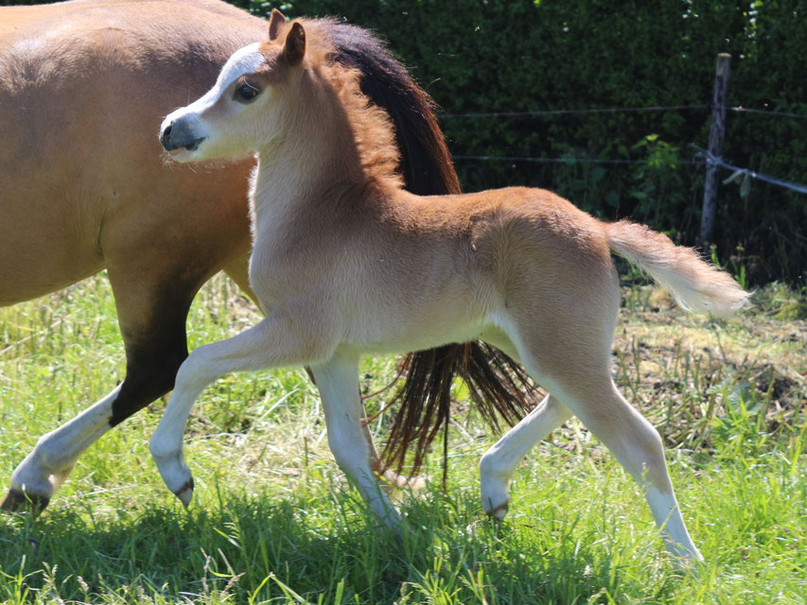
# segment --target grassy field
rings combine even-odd
[[[0,601],[7,603],[169,603],[456,604],[807,603],[807,327],[804,298],[774,285],[758,292],[756,309],[726,323],[682,314],[654,289],[635,287],[627,290],[614,354],[614,373],[624,393],[658,427],[668,445],[668,462],[685,518],[708,563],[695,573],[675,572],[667,560],[649,512],[637,488],[609,453],[573,420],[534,450],[515,475],[509,518],[497,527],[483,517],[478,497],[478,459],[495,439],[461,400],[452,431],[448,490],[440,492],[441,454],[436,451],[428,461],[426,489],[399,497],[408,528],[400,542],[370,517],[330,456],[317,394],[302,369],[226,377],[205,392],[189,421],[186,452],[197,483],[194,503],[187,512],[163,486],[146,446],[166,402],[159,401],[102,439],[84,455],[68,481],[42,516],[0,515]],[[6,478],[42,435],[109,391],[123,376],[123,359],[111,292],[101,276],[50,297],[0,310],[0,475]],[[257,315],[224,278],[217,278],[198,296],[189,321],[191,347],[226,337],[255,322]],[[362,384],[367,393],[382,387],[396,370],[393,359],[367,359]],[[383,413],[372,426],[382,442],[389,417]],[[384,401],[373,397],[366,404],[377,411]]]

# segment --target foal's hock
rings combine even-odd
[[[678,558],[702,559],[685,527],[667,470],[659,434],[619,393],[610,375],[610,350],[620,301],[612,251],[636,263],[667,287],[684,308],[726,315],[748,304],[748,295],[728,275],[700,260],[692,250],[676,246],[665,236],[631,222],[603,223],[546,190],[513,188],[463,195],[420,197],[404,191],[397,169],[398,158],[388,117],[360,93],[355,72],[334,62],[330,45],[307,20],[289,23],[275,10],[270,20],[268,41],[242,48],[227,61],[214,88],[195,102],[170,114],[163,123],[161,139],[176,161],[195,161],[257,152],[259,163],[251,199],[255,239],[250,268],[250,282],[268,315],[261,323],[234,338],[196,349],[180,369],[174,394],[151,442],[151,450],[166,484],[187,505],[192,494],[192,478],[182,454],[182,433],[193,402],[207,384],[228,371],[310,364],[322,397],[331,448],[338,463],[355,481],[371,508],[392,528],[401,520],[374,478],[375,451],[361,420],[364,414],[358,394],[358,360],[361,353],[406,351],[479,337],[521,361],[533,378],[551,394],[482,457],[482,506],[491,515],[502,519],[508,510],[508,487],[518,462],[537,441],[574,414],[601,440],[642,487],[669,551]]]

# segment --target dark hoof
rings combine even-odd
[[[496,521],[500,521],[504,519],[508,512],[509,506],[509,499],[492,509],[488,514],[489,517]]]
[[[11,489],[5,496],[0,504],[0,509],[15,512],[27,511],[37,515],[43,511],[49,503],[50,499],[45,497],[27,494],[19,490]]]
[[[194,482],[191,477],[175,494],[179,499],[182,503],[186,510],[189,506],[192,498],[194,487]]]

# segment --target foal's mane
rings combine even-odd
[[[419,195],[457,194],[461,192],[460,184],[435,115],[435,104],[426,92],[418,85],[402,62],[395,57],[379,37],[366,29],[339,20],[326,18],[319,20],[319,26],[332,40],[336,50],[335,59],[342,64],[360,70],[362,77],[360,83],[361,91],[387,112],[395,127],[397,147],[402,150],[401,169],[408,190]]]
[[[397,189],[405,186],[401,171],[401,157],[396,141],[395,127],[388,113],[370,100],[361,87],[363,72],[357,68],[339,61],[340,51],[333,40],[332,33],[336,24],[332,19],[319,19],[315,20],[299,19],[306,32],[306,63],[313,76],[311,82],[325,95],[332,94],[348,125],[351,132],[363,178],[370,183],[389,189]]]

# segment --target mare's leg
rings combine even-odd
[[[355,483],[364,499],[375,514],[393,529],[399,525],[400,518],[376,479],[374,472],[378,467],[378,457],[368,430],[362,423],[365,413],[360,399],[358,379],[358,355],[337,352],[326,362],[311,367],[321,396],[326,419],[329,446],[338,464]]]
[[[192,298],[202,280],[196,283],[166,282],[150,286],[145,278],[135,282],[129,272],[110,268],[109,274],[116,300],[119,323],[123,337],[127,359],[126,376],[122,383],[83,412],[63,425],[41,437],[33,450],[13,472],[10,489],[0,505],[4,509],[14,510],[31,506],[38,510],[44,508],[72,470],[81,454],[110,429],[170,390],[177,370],[187,355],[185,320]]]
[[[108,430],[111,406],[121,393],[122,384],[109,393],[83,412],[58,428],[40,437],[34,448],[15,469],[12,474],[10,488],[0,504],[0,508],[7,510],[22,510],[30,507],[37,513],[47,506],[53,494],[65,480],[73,468],[80,454]]]

